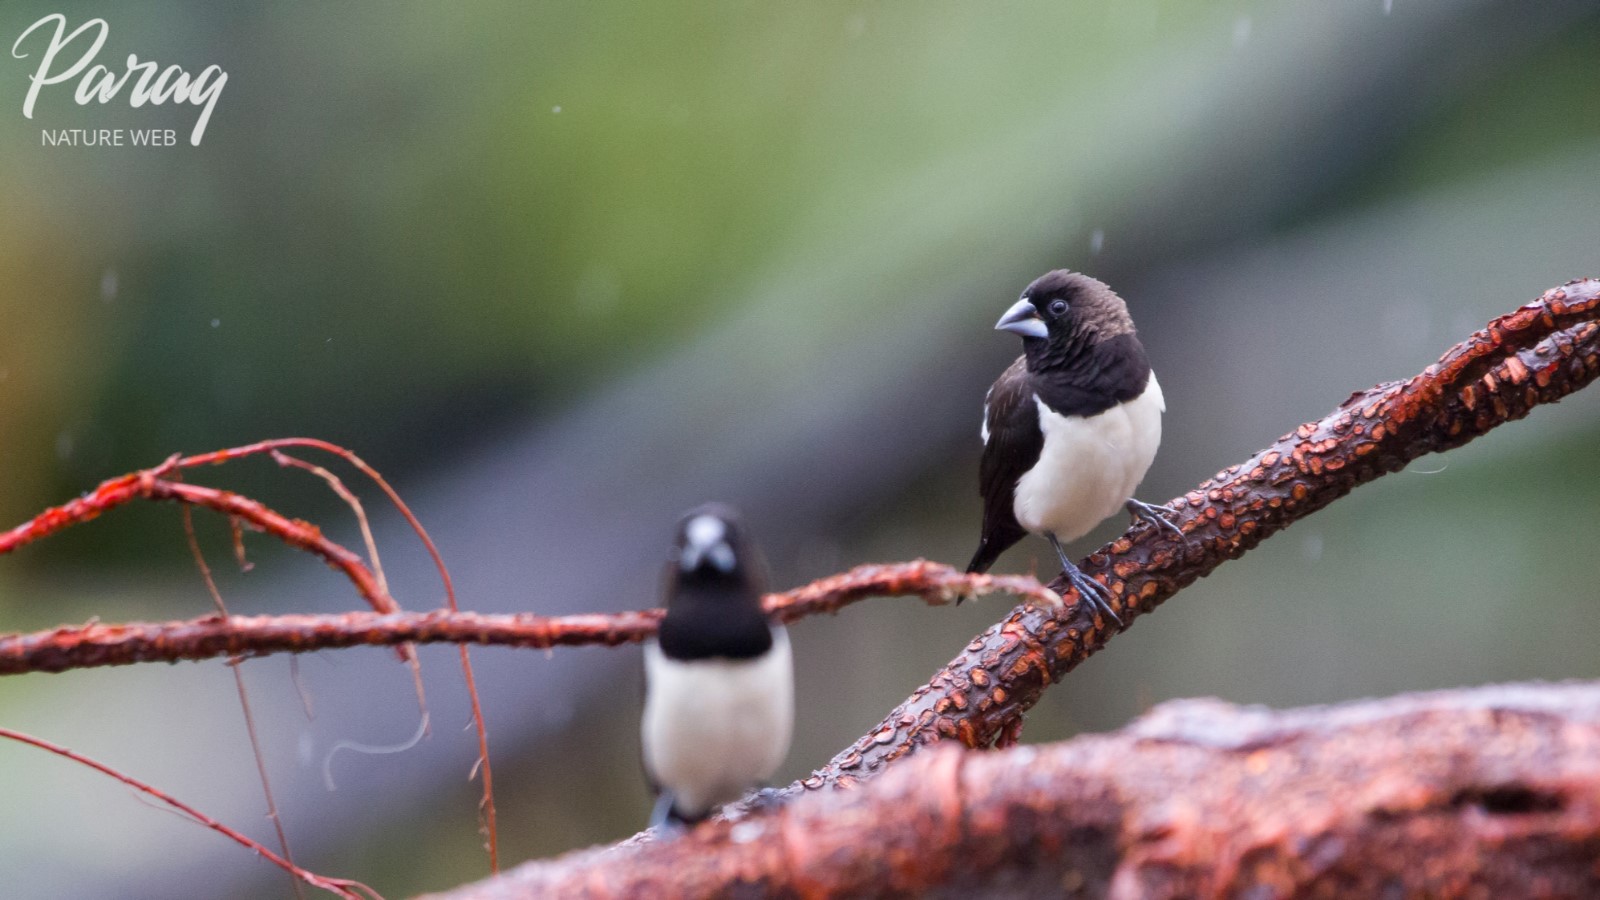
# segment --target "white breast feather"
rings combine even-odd
[[[1020,525],[1033,534],[1051,533],[1064,543],[1082,536],[1119,509],[1131,497],[1151,464],[1160,442],[1164,397],[1153,373],[1141,396],[1091,417],[1063,416],[1053,411],[1035,395],[1044,442],[1039,461],[1019,479],[1014,496],[1014,512]]]
[[[641,732],[645,767],[655,782],[673,793],[679,811],[696,816],[740,797],[745,791],[768,780],[788,753],[793,723],[793,680],[790,644],[784,628],[773,627],[774,646],[763,656],[749,660],[712,659],[689,661],[671,660],[654,641],[645,646],[647,693]]]

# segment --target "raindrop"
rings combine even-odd
[[[559,114],[562,112],[562,108],[560,105],[552,106],[552,114]]]
[[[1439,474],[1445,471],[1448,467],[1449,463],[1449,459],[1442,455],[1438,455],[1439,463],[1438,468],[1432,469],[1425,469],[1409,468],[1405,470],[1411,474],[1432,475]]]
[[[1384,14],[1387,15],[1391,14],[1392,10],[1392,0],[1384,0],[1383,7]]]
[[[1092,255],[1097,255],[1101,252],[1104,242],[1104,233],[1102,229],[1096,227],[1091,234],[1089,244],[1089,248]]]
[[[101,299],[106,303],[112,303],[117,297],[119,284],[117,271],[113,268],[108,268],[104,271],[100,284]]]
[[[68,460],[72,457],[74,449],[74,439],[70,432],[63,431],[58,434],[55,444],[55,448],[58,459],[64,461]]]
[[[1247,15],[1238,18],[1234,24],[1233,35],[1233,43],[1235,47],[1241,47],[1249,41],[1253,25],[1253,19]]]
[[[219,328],[221,324],[220,318],[213,318],[210,324],[213,329]]]
[[[1324,541],[1322,535],[1313,533],[1306,536],[1303,542],[1302,551],[1306,561],[1313,563],[1318,562],[1322,557],[1324,549]]]

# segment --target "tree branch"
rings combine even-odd
[[[1534,406],[1559,400],[1600,377],[1600,280],[1584,279],[1545,292],[1538,300],[1495,320],[1448,351],[1439,361],[1407,381],[1386,383],[1356,393],[1322,420],[1303,424],[1242,464],[1231,466],[1168,505],[1178,510],[1183,543],[1151,525],[1137,525],[1092,555],[1080,566],[1086,574],[1109,586],[1124,623],[1148,613],[1184,587],[1354,489],[1427,454],[1455,448],[1501,424],[1523,418]],[[852,783],[927,744],[953,738],[972,748],[1014,739],[1020,716],[1038,700],[1043,690],[1100,649],[1115,632],[1075,598],[1076,591],[1058,578],[1050,587],[1075,599],[1067,616],[1021,608],[973,640],[962,653],[868,733],[789,791]]]
[[[71,526],[92,520],[108,511],[138,499],[179,502],[209,508],[260,531],[272,534],[290,546],[321,557],[331,567],[345,575],[371,607],[380,612],[394,612],[400,608],[357,554],[327,539],[318,527],[302,520],[289,518],[248,497],[224,490],[188,484],[176,479],[182,470],[204,464],[214,464],[243,455],[238,449],[196,457],[173,456],[158,466],[107,480],[88,493],[51,509],[0,535],[0,556]]]
[[[638,840],[524,865],[491,879],[440,895],[435,900],[507,900],[536,897],[873,896],[1123,896],[1149,898],[1276,896],[1600,896],[1600,683],[1498,686],[1282,712],[1200,699],[1163,704],[1121,732],[982,754],[947,748],[921,754],[857,790],[814,793],[733,821],[710,822],[673,841]]]
[[[265,655],[280,652],[306,652],[341,647],[440,642],[489,644],[544,649],[558,646],[613,645],[639,642],[655,634],[661,610],[552,617],[528,614],[492,615],[442,610],[382,614],[365,612],[326,615],[244,616],[210,616],[186,621],[68,626],[27,634],[0,635],[0,675],[60,671],[111,665]],[[964,574],[946,565],[919,560],[900,564],[862,566],[785,593],[766,596],[767,609],[781,621],[792,622],[813,614],[831,613],[872,596],[915,595],[932,604],[945,604],[955,597],[1005,592],[1042,606],[1060,606],[1060,597],[1030,576]]]
[[[1173,503],[1185,539],[1178,541],[1148,525],[1138,525],[1088,558],[1083,570],[1109,586],[1126,624],[1269,536],[1364,484],[1429,453],[1452,449],[1547,402],[1554,402],[1600,377],[1600,281],[1586,279],[1546,292],[1539,300],[1490,323],[1412,379],[1360,391],[1324,419],[1302,425],[1244,463],[1228,468]],[[1021,607],[985,633],[872,731],[804,781],[776,794],[857,783],[928,744],[954,738],[970,748],[1014,741],[1023,714],[1047,687],[1100,648],[1115,633],[1083,603],[1056,609],[1060,597],[1023,578],[1010,585],[1044,603]],[[483,616],[441,611],[411,616],[355,613],[340,617],[216,618],[156,625],[90,626],[0,638],[0,671],[56,670],[74,666],[426,640],[479,641],[531,646],[636,641],[653,631],[656,612],[552,618]],[[817,824],[847,833],[855,825],[913,828],[924,817],[954,831],[916,835],[917,841],[884,847],[858,837],[827,858],[837,877],[888,865],[887,885],[915,877],[918,866],[938,871],[957,857],[917,856],[923,844],[964,847],[968,831],[997,813],[976,801],[991,775],[998,785],[1008,775],[978,758],[942,753],[912,765],[876,791],[891,799],[881,823],[858,811],[850,794],[803,798],[770,866],[749,871],[804,878]],[[931,562],[857,569],[769,601],[785,621],[836,608],[871,594],[908,592],[938,603],[969,591],[1000,587],[1004,576],[981,582]],[[262,513],[210,488],[191,496],[162,467],[103,484],[87,507],[76,501],[0,537],[0,552],[137,496],[196,503],[266,524]],[[1019,781],[1040,810],[1064,813],[1099,796],[1079,794],[1067,775],[1081,768],[1077,761],[1061,766],[1062,782]],[[1007,825],[1016,847],[1103,848],[1098,825],[1073,826],[1061,843],[1049,843],[1040,819]],[[1577,804],[1546,810],[1545,794],[1497,790],[1448,803],[1442,809],[1519,807],[1526,799],[1537,811],[1592,810]],[[760,849],[762,831],[738,830],[742,823],[713,825],[705,840]],[[1336,843],[1292,845],[1304,868],[1341,849]],[[1004,878],[1026,877],[1004,845],[989,844],[974,851],[997,854]],[[1386,838],[1395,846],[1433,847],[1428,833],[1402,829]],[[1240,859],[1230,878],[1279,865],[1271,854]],[[943,805],[918,799],[922,779],[947,780]],[[1081,885],[1098,876],[1090,854],[1081,867],[1058,873]],[[687,880],[705,873],[686,856],[670,869]],[[293,535],[301,523],[272,520],[266,530]],[[1407,754],[1427,745],[1413,735],[1395,745]],[[1182,854],[1161,864],[1176,873],[1192,861]],[[1168,786],[1201,791],[1200,774]],[[1253,821],[1241,812],[1223,824],[1236,830]],[[587,858],[632,853],[632,843]],[[1146,837],[1159,846],[1171,832],[1157,829]],[[1058,579],[1051,587],[1063,595],[1075,593]],[[596,872],[599,882],[627,873]],[[309,547],[342,568],[320,545]]]

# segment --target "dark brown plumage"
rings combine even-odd
[[[1104,606],[1103,587],[1087,582],[1061,550],[1060,542],[1076,539],[1124,504],[1136,515],[1160,520],[1161,508],[1138,503],[1129,496],[1153,458],[1160,436],[1160,414],[1165,404],[1124,302],[1107,285],[1080,273],[1057,269],[1033,281],[995,327],[1022,336],[1024,354],[1002,373],[986,395],[979,486],[984,501],[983,532],[967,571],[986,572],[1004,551],[1030,532],[1044,535],[1056,549],[1067,577]]]

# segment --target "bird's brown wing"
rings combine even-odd
[[[1037,461],[1044,445],[1032,383],[1023,358],[1019,357],[994,383],[985,399],[985,424],[987,436],[981,460],[979,485],[984,504],[984,516],[980,544],[968,568],[969,572],[985,572],[1002,553],[1027,534],[1015,519],[1013,493],[1017,482]]]

